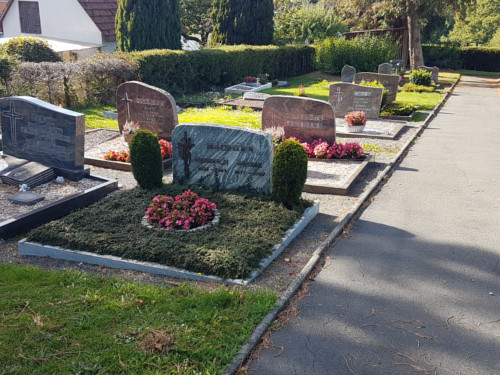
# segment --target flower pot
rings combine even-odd
[[[365,125],[354,125],[350,126],[346,126],[346,129],[348,133],[358,133],[363,131],[365,127]]]
[[[122,134],[123,137],[125,142],[130,143],[134,135],[135,134],[124,134],[126,133]]]

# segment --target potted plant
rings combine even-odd
[[[362,111],[352,111],[354,112],[349,112],[344,118],[345,121],[347,126],[347,132],[352,133],[362,132],[363,131],[367,121],[365,113]]]

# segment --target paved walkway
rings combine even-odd
[[[347,238],[343,239],[330,250],[331,261],[311,284],[310,293],[298,304],[299,315],[283,328],[270,336],[275,347],[262,352],[259,359],[250,363],[249,374],[269,375],[276,374],[297,375],[438,374],[455,375],[500,374],[500,92],[494,80],[464,76],[449,100],[415,145],[370,206],[364,211]]]

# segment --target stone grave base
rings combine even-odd
[[[19,254],[23,256],[35,256],[48,257],[92,264],[113,268],[127,269],[132,270],[197,281],[223,283],[237,285],[246,285],[253,281],[291,242],[314,218],[319,212],[319,201],[315,201],[313,206],[305,210],[302,217],[291,228],[286,231],[281,243],[273,246],[273,252],[269,257],[262,259],[258,269],[254,270],[250,276],[246,279],[223,279],[219,277],[188,271],[174,267],[148,262],[137,261],[109,255],[103,255],[87,252],[71,250],[55,246],[45,245],[38,243],[28,242],[24,239],[18,242]]]
[[[350,133],[347,131],[345,122],[343,118],[336,118],[336,134],[338,137],[359,138],[365,138],[386,139],[391,140],[395,139],[407,124],[406,122],[397,121],[391,120],[392,121],[382,120],[368,120],[363,131],[358,133]]]
[[[118,189],[118,181],[92,175],[86,177],[98,183],[93,187],[77,193],[74,193],[66,197],[34,209],[4,221],[0,223],[0,238],[5,239],[9,238],[25,232],[31,229],[46,223],[64,216],[75,210],[85,207],[99,200],[111,192]]]
[[[85,133],[86,140],[85,144],[89,144],[89,148],[86,148],[85,152],[84,163],[89,165],[123,171],[132,171],[131,164],[122,162],[103,159],[104,155],[111,150],[115,151],[128,150],[128,144],[122,140],[120,132],[116,130],[104,129],[93,129]],[[165,170],[172,166],[172,158],[163,160],[163,166]]]
[[[237,98],[224,102],[220,104],[224,106],[229,106],[234,108],[241,107],[248,107],[254,110],[257,110],[261,111],[263,107],[264,101],[258,100],[251,100],[239,98]]]
[[[365,155],[364,159],[309,159],[308,166],[308,174],[303,191],[318,194],[326,194],[347,195],[349,189],[354,184],[356,179],[367,166],[372,157],[371,155]]]

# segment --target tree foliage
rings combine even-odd
[[[212,0],[180,0],[181,22],[182,25],[185,29],[185,34],[183,30],[183,36],[197,41],[204,47],[207,43],[209,35],[212,32],[213,26],[211,19],[212,4]],[[199,38],[194,36],[199,34]]]
[[[213,0],[212,22],[214,26],[211,40],[212,44],[222,44],[233,45],[238,44],[261,45],[267,45],[272,43],[273,39],[273,24],[274,8],[272,0]]]
[[[323,40],[329,37],[336,36],[338,32],[343,32],[347,31],[347,27],[342,23],[342,18],[335,10],[333,6],[328,6],[324,4],[309,4],[299,3],[281,7],[276,13],[275,18],[275,25],[274,40],[276,44],[299,43],[311,42]]]
[[[181,34],[179,5],[178,0],[117,0],[118,6],[115,22],[117,44],[119,49],[126,52],[150,49],[181,49]]]
[[[500,27],[500,0],[476,0],[475,2],[466,7],[465,14],[458,13],[455,20],[455,24],[453,29],[445,40],[457,43],[461,45],[474,44],[487,44],[492,38],[495,33]]]

